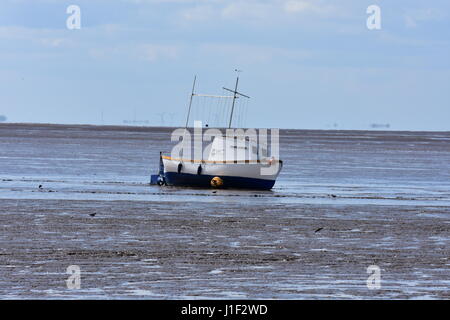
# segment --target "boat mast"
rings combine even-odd
[[[233,98],[231,111],[230,116],[229,124],[228,128],[231,128],[233,114],[235,105],[235,101],[238,97],[238,95],[248,98],[251,98],[237,91],[239,79],[239,76],[237,76],[235,87],[234,91],[224,87],[222,88],[233,93]],[[241,72],[241,71],[236,69],[235,71],[237,72]]]
[[[192,104],[193,96],[196,94],[194,93],[196,81],[196,76],[195,74],[194,78],[192,90],[190,98],[189,106],[186,121],[185,127],[187,130],[190,114]]]
[[[229,128],[231,128],[232,119],[235,103],[235,101],[237,97],[237,88],[238,86],[239,76],[237,76],[235,87],[235,89],[233,93],[233,98],[231,111],[230,116],[229,124]]]

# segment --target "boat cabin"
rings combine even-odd
[[[266,159],[268,155],[267,145],[263,143],[258,143],[257,139],[252,139],[248,137],[227,136],[215,137],[215,138],[210,146],[210,149],[208,157],[208,161],[247,161],[245,160],[256,161]]]

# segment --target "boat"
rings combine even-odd
[[[237,76],[234,90],[223,88],[233,93],[232,98],[232,104],[229,121],[228,129],[225,134],[215,134],[211,144],[196,157],[183,157],[183,151],[180,156],[160,154],[159,174],[151,176],[151,185],[208,188],[246,189],[257,190],[270,190],[274,185],[283,165],[283,161],[268,153],[270,149],[266,141],[256,134],[256,130],[231,129],[235,102],[238,97],[250,98],[237,91],[239,80]],[[184,134],[190,134],[187,130],[193,97],[199,95],[194,92],[196,80],[195,76],[188,110]]]

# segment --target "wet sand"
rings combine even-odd
[[[282,157],[286,164],[272,192],[188,189],[148,186],[149,175],[157,170],[159,151],[167,147],[170,128],[146,128],[1,124],[0,132],[0,298],[64,298],[121,298],[154,299],[216,298],[351,299],[449,299],[450,292],[450,133],[310,131],[282,130]],[[79,265],[81,270],[81,289],[68,289],[66,269],[70,265]],[[369,290],[366,284],[370,264],[381,268],[381,289]]]

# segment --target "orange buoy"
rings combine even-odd
[[[223,185],[223,180],[219,177],[214,177],[215,178],[211,179],[211,182],[210,183],[212,187],[217,188],[222,187]]]

